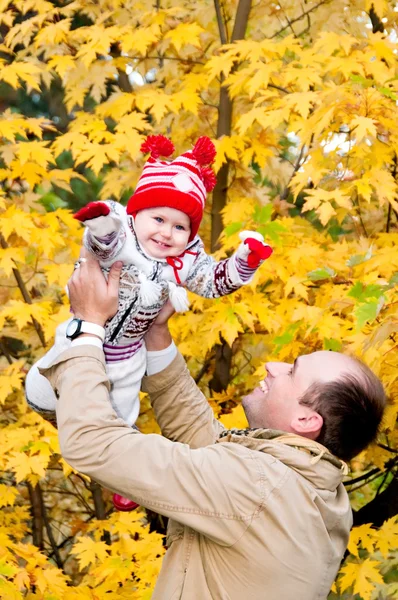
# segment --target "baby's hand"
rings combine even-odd
[[[77,212],[74,216],[74,218],[84,223],[95,237],[99,238],[107,236],[119,230],[121,226],[121,220],[116,214],[112,212],[107,204],[99,201],[100,202],[91,202]]]
[[[243,260],[247,261],[249,267],[253,268],[257,268],[262,261],[268,258],[273,252],[271,247],[264,243],[264,238],[260,233],[252,231],[244,231],[239,234],[239,236],[242,242],[237,251],[237,256]]]
[[[82,222],[95,218],[102,216],[106,216],[110,213],[110,208],[103,202],[91,202],[78,211],[74,216],[74,218]]]

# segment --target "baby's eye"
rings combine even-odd
[[[180,231],[185,231],[185,227],[182,225],[176,225],[176,229]]]
[[[163,221],[164,220],[160,217],[156,216],[154,217],[155,221],[157,221],[158,223],[162,223]]]

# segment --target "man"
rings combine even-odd
[[[268,377],[242,401],[251,430],[227,432],[213,416],[212,410],[190,376],[183,359],[176,351],[167,328],[167,315],[160,316],[147,335],[148,375],[144,381],[163,435],[142,435],[118,419],[111,406],[103,352],[93,334],[83,334],[48,369],[42,370],[53,386],[58,397],[57,416],[61,450],[66,460],[75,468],[115,491],[169,518],[167,551],[153,598],[161,599],[208,600],[262,599],[273,600],[320,600],[326,598],[345,550],[352,521],[348,497],[342,483],[346,465],[331,453],[331,449],[343,459],[349,459],[375,438],[385,403],[383,388],[373,373],[355,360],[336,353],[319,352],[298,358],[293,366],[282,363],[267,363]],[[101,327],[116,312],[121,262],[114,265],[106,283],[97,263],[86,254],[68,284],[74,316]]]

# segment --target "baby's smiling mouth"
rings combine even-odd
[[[268,386],[266,382],[266,380],[261,380],[259,384],[259,386],[264,394],[268,392]]]
[[[160,241],[153,239],[151,240],[158,245],[162,246],[167,248],[171,246],[170,245]]]

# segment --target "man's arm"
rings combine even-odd
[[[235,444],[222,443],[192,450],[188,445],[170,441],[160,435],[152,434],[145,435],[130,427],[116,415],[110,403],[109,394],[110,385],[106,374],[103,351],[87,344],[68,349],[49,368],[41,370],[54,387],[57,397],[57,417],[60,446],[63,458],[76,469],[116,492],[146,507],[192,528],[222,545],[232,545],[243,535],[262,503],[264,495],[264,478],[259,475],[260,461],[253,460],[252,451]]]
[[[143,390],[149,393],[150,398],[155,414],[158,423],[164,436],[171,440],[188,444],[192,448],[199,448],[215,442],[224,426],[214,418],[214,414],[207,401],[191,376],[183,358],[180,354],[171,351],[172,360],[170,364],[166,364],[163,370],[144,378],[142,386]],[[148,332],[145,339],[148,356],[148,367],[150,367],[152,357],[158,352],[164,352],[171,347],[172,339],[167,324],[172,311],[171,307],[165,306],[155,323]]]

